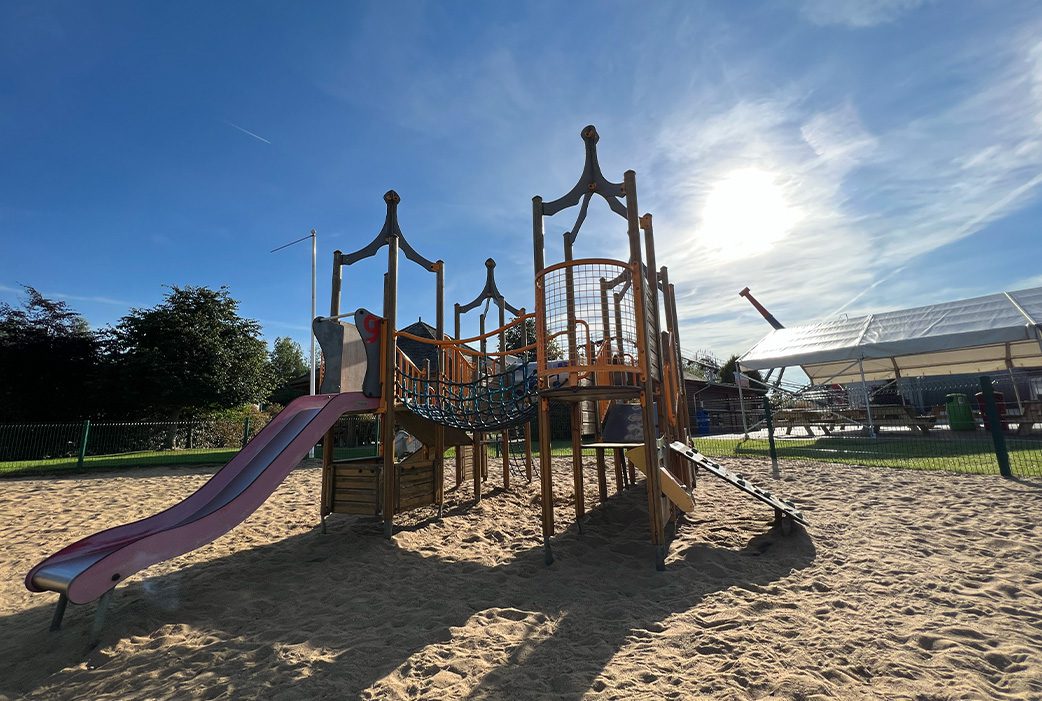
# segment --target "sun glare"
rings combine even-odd
[[[774,174],[758,169],[742,169],[730,173],[714,185],[707,198],[702,219],[701,240],[731,257],[761,253],[785,237],[798,219],[797,211],[787,203],[782,188],[776,183]]]

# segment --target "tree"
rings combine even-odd
[[[239,317],[239,303],[231,297],[226,287],[215,290],[204,287],[172,286],[161,304],[149,309],[134,309],[109,330],[109,348],[114,365],[136,409],[169,419],[259,402],[267,396],[273,384],[265,343],[261,339],[259,322]]]
[[[287,337],[277,337],[269,356],[269,362],[272,370],[275,389],[268,399],[280,404],[286,404],[293,399],[305,393],[288,387],[289,383],[303,375],[308,376],[310,367],[304,358],[303,352],[299,344]]]
[[[99,342],[84,318],[63,302],[48,299],[31,286],[22,286],[27,296],[20,309],[0,302],[0,390],[0,421],[46,421],[86,418],[90,412],[99,359]]]
[[[735,377],[738,359],[738,355],[732,355],[724,364],[720,369],[719,377],[722,383],[732,384],[736,384]],[[750,380],[750,386],[761,388],[765,386],[762,380],[762,377],[758,370],[752,370],[741,373]]]
[[[513,325],[504,332],[506,350],[512,350],[524,347],[535,342],[536,334],[536,326],[534,318],[525,319],[523,334],[522,324]],[[562,352],[555,338],[547,345],[547,360],[556,360],[562,357]],[[536,350],[533,348],[521,354],[526,362],[534,362],[536,358]]]
[[[302,349],[298,343],[287,337],[277,337],[274,342],[269,357],[276,387],[280,387],[297,378],[308,373],[310,365],[305,360]]]

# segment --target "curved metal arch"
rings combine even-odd
[[[596,145],[599,140],[599,135],[594,125],[587,125],[580,134],[585,146],[585,161],[583,171],[574,187],[566,194],[559,198],[549,202],[543,202],[541,206],[542,216],[552,216],[563,210],[582,203],[575,222],[569,231],[564,233],[567,243],[574,243],[580,229],[587,215],[589,204],[594,194],[600,195],[607,203],[610,209],[623,218],[627,218],[627,208],[622,199],[625,195],[625,184],[610,182],[602,173],[597,156]]]
[[[439,266],[438,262],[432,262],[421,255],[409,244],[399,226],[397,215],[397,207],[401,200],[397,192],[391,189],[383,197],[387,207],[385,221],[380,231],[368,245],[352,253],[340,255],[340,264],[349,266],[355,263],[375,255],[383,246],[387,245],[391,237],[397,238],[399,247],[408,259],[431,272],[436,272]]]
[[[496,264],[495,259],[489,258],[485,262],[487,273],[485,286],[475,299],[464,305],[456,304],[456,312],[459,314],[465,313],[477,307],[484,301],[489,300],[496,302],[497,306],[501,306],[516,316],[521,316],[521,310],[509,304],[506,300],[504,296],[499,290],[494,277],[494,271]]]

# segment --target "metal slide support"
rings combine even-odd
[[[90,650],[96,648],[100,642],[101,635],[104,629],[109,606],[113,595],[114,589],[109,589],[100,598],[97,603],[94,618],[90,629],[88,646]]]
[[[65,612],[68,604],[68,595],[64,592],[60,594],[52,619],[49,629],[52,633],[60,630]]]

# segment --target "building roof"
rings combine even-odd
[[[826,321],[772,331],[743,355],[740,361],[744,370],[801,366],[813,383],[860,381],[862,364],[865,380],[888,379],[899,374],[904,377],[1004,371],[1013,368],[1042,367],[1042,287],[1039,287],[908,309]]]

